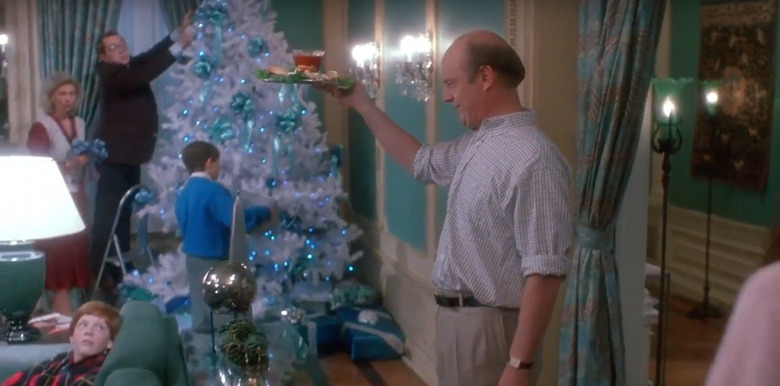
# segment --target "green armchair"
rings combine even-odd
[[[140,301],[130,301],[121,308],[122,324],[112,349],[98,375],[96,386],[189,386],[189,382],[185,359],[176,319],[171,316],[163,316],[155,305]]]

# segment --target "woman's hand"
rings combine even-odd
[[[86,165],[89,160],[89,155],[83,154],[71,158],[65,162],[65,167],[70,171],[78,170],[79,169]]]

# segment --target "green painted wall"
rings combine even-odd
[[[470,31],[480,29],[488,30],[504,35],[504,1],[480,2],[463,2],[455,0],[441,0],[437,9],[438,29],[437,33],[439,52],[439,57],[437,63],[441,63],[441,57],[452,42],[459,36]],[[452,140],[465,133],[468,129],[461,124],[457,114],[450,104],[443,102],[442,87],[438,87],[437,104],[437,140],[442,141]],[[448,187],[441,187],[437,189],[436,208],[436,217],[437,235],[439,234],[446,214]],[[437,84],[442,85],[441,73],[436,71]]]
[[[777,169],[780,165],[780,77],[776,73],[774,88],[772,150],[767,188],[764,192],[749,191],[732,186],[715,182],[713,188],[713,213],[720,217],[761,226],[770,227],[778,220],[777,205],[780,201],[780,174]],[[682,126],[684,145],[680,153],[672,157],[672,174],[670,182],[670,201],[672,205],[699,211],[706,211],[706,180],[692,178],[690,174],[691,150],[697,96],[697,88],[691,84],[687,89],[681,104]],[[674,77],[691,77],[697,80],[698,68],[700,6],[698,1],[682,0],[671,0],[671,36],[670,75]],[[780,38],[776,42],[780,46]]]
[[[362,118],[353,109],[348,112],[348,132],[349,188],[350,201],[354,210],[361,215],[369,219],[376,219],[376,162],[375,140]],[[350,0],[348,4],[348,43],[349,47],[374,40],[375,33],[374,28],[375,5],[374,1],[358,0]]]
[[[385,110],[390,118],[422,142],[425,138],[425,104],[412,98],[401,95],[400,87],[395,84],[396,70],[395,72],[396,51],[402,37],[406,34],[415,34],[425,31],[425,0],[393,0],[384,2],[385,8],[385,21],[384,40],[382,44],[384,48],[382,81],[385,95]],[[386,161],[385,184],[386,209],[388,226],[393,234],[413,247],[420,249],[425,248],[425,187],[416,181],[396,163],[387,157]]]
[[[408,97],[401,96],[399,87],[394,83],[396,74],[394,63],[402,35],[423,32],[425,28],[425,0],[394,0],[384,2],[385,25],[383,46],[382,81],[386,112],[393,120],[421,141],[425,140],[425,104]],[[385,186],[387,222],[391,232],[400,239],[416,248],[423,249],[425,245],[425,187],[417,182],[388,157],[386,161]],[[353,208],[362,215],[369,218],[376,218],[376,172],[374,138],[361,118],[353,112],[349,114],[350,196]],[[437,45],[441,54],[457,36],[474,29],[486,29],[501,33],[504,29],[504,1],[495,1],[479,3],[450,0],[440,0],[437,5],[438,37]],[[368,0],[350,0],[348,15],[348,40],[350,45],[373,40],[375,2]],[[451,106],[442,102],[441,87],[435,96],[437,103],[437,140],[442,141],[451,140],[463,134],[465,130]],[[437,192],[436,219],[438,236],[446,211],[447,188],[438,188]],[[437,84],[441,84],[439,73],[435,71]],[[438,57],[435,66],[439,66],[442,57]]]

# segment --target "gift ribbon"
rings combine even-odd
[[[316,318],[327,315],[324,313],[320,312],[316,313],[307,314],[305,323],[307,328],[308,343],[309,349],[310,354],[314,356],[315,358],[318,357],[317,332],[317,325],[314,321],[310,320]]]

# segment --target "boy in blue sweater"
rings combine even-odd
[[[182,250],[187,256],[186,260],[193,331],[200,333],[210,333],[208,309],[204,300],[201,285],[204,275],[219,261],[227,260],[230,246],[230,235],[233,218],[233,208],[235,200],[227,188],[217,182],[221,170],[219,150],[212,144],[201,141],[196,141],[187,145],[182,151],[182,159],[190,177],[176,200],[175,211],[182,240]],[[244,213],[247,231],[271,219],[271,209],[260,205],[246,209]]]

